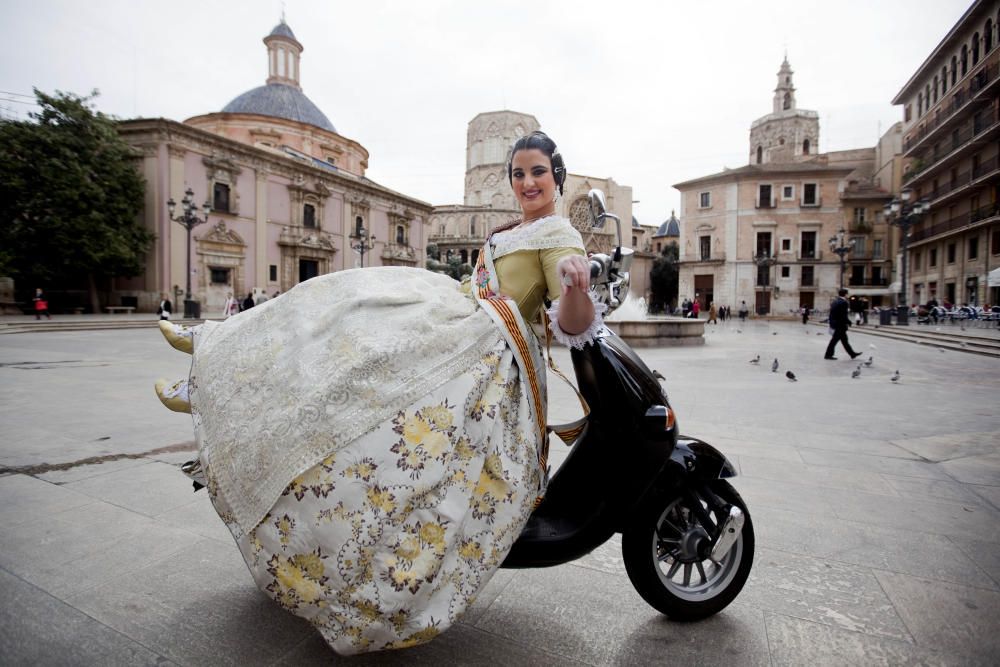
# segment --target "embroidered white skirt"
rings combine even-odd
[[[486,315],[448,279],[422,270],[370,269],[336,273],[303,283],[281,297],[199,333],[196,338],[191,397],[198,441],[214,505],[232,532],[258,586],[285,608],[313,623],[336,651],[345,654],[410,646],[430,640],[457,620],[500,565],[526,522],[542,483],[537,427],[531,402],[509,348]],[[284,480],[271,500],[265,488],[284,475]]]

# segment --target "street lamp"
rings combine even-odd
[[[200,309],[197,303],[192,301],[191,288],[191,233],[193,228],[208,221],[208,217],[211,210],[211,204],[207,199],[203,205],[204,219],[197,217],[198,207],[194,202],[194,191],[189,187],[186,191],[181,203],[182,211],[180,215],[175,216],[176,202],[171,198],[167,201],[168,216],[171,220],[180,223],[187,231],[187,276],[184,306],[184,318],[200,317]]]
[[[842,290],[844,286],[844,274],[846,266],[846,256],[851,252],[852,248],[847,242],[846,233],[845,228],[840,228],[835,236],[830,238],[829,243],[830,251],[838,255],[840,263],[840,276],[839,285]]]
[[[922,216],[930,210],[930,202],[925,198],[909,204],[913,192],[907,187],[900,192],[900,196],[884,206],[884,216],[889,223],[900,228],[901,236],[902,270],[897,308],[897,323],[902,324],[908,324],[909,307],[907,297],[908,243],[911,227],[920,221]]]
[[[375,236],[368,236],[368,231],[363,225],[357,228],[358,239],[357,243],[351,244],[350,247],[356,252],[360,253],[360,262],[361,268],[364,268],[364,256],[366,252],[370,252],[375,246]]]

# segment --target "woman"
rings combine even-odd
[[[465,292],[451,278],[421,269],[380,267],[338,272],[314,278],[242,316],[188,330],[172,325],[160,326],[173,346],[195,353],[189,382],[157,383],[158,394],[169,408],[193,413],[201,463],[212,502],[229,527],[258,585],[282,606],[312,622],[337,652],[346,654],[410,646],[429,641],[457,620],[503,561],[546,485],[545,374],[538,343],[526,323],[535,318],[546,296],[557,300],[548,312],[555,337],[579,348],[594,338],[602,325],[589,290],[589,268],[580,236],[554,209],[567,172],[552,140],[539,131],[515,142],[507,172],[523,216],[491,234]]]

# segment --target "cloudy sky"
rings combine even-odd
[[[770,111],[777,70],[786,51],[794,72],[798,106],[820,113],[820,151],[870,146],[902,113],[889,102],[972,2],[968,0],[806,0],[685,2],[613,0],[475,2],[471,0],[171,0],[1,0],[0,43],[6,44],[0,67],[0,115],[25,117],[33,87],[84,94],[98,88],[97,109],[121,117],[163,117],[179,120],[220,109],[240,93],[264,83],[267,74],[264,38],[283,13],[305,50],[300,70],[304,92],[326,113],[341,134],[362,143],[371,154],[368,176],[384,185],[436,205],[462,202],[467,124],[477,113],[505,108],[533,114],[559,144],[571,172],[611,178],[633,188],[635,214],[643,224],[658,224],[680,205],[675,183],[747,163],[750,122]]]

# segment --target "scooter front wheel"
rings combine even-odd
[[[625,567],[632,584],[647,603],[673,620],[692,621],[710,616],[722,610],[738,595],[747,580],[752,564],[754,549],[754,531],[745,503],[729,483],[723,480],[715,480],[700,486],[680,489],[653,499],[640,508],[635,521],[623,532],[622,547]],[[713,553],[713,547],[720,537],[734,506],[742,513],[742,526],[725,541],[732,545],[723,553]]]

